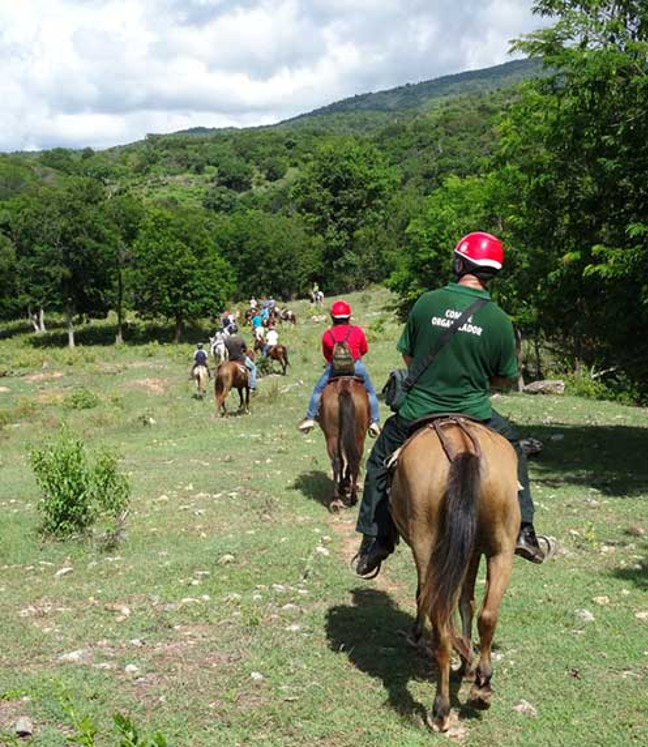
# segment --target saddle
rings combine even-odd
[[[343,379],[352,379],[360,383],[364,386],[364,379],[361,377],[354,374],[338,373],[331,372],[328,382],[329,383],[336,380]]]
[[[410,426],[408,438],[399,448],[387,457],[384,463],[391,474],[396,468],[399,457],[404,448],[415,438],[427,429],[434,430],[445,453],[449,462],[452,462],[456,454],[443,429],[451,425],[458,426],[471,443],[473,453],[480,457],[481,450],[477,441],[465,424],[476,423],[486,427],[483,422],[471,416],[458,413],[434,413],[415,420]]]

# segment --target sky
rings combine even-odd
[[[100,148],[139,140],[149,133],[166,133],[197,126],[216,127],[270,124],[356,94],[507,62],[510,40],[541,25],[531,13],[532,0],[0,0],[0,151],[43,149],[55,147]]]

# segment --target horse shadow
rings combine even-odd
[[[313,470],[309,472],[300,474],[295,480],[292,487],[306,497],[328,508],[334,493],[334,483],[330,476],[320,470]]]
[[[407,646],[405,636],[413,627],[415,620],[413,616],[399,609],[396,603],[386,592],[371,588],[358,588],[351,590],[353,604],[334,606],[328,610],[326,621],[326,633],[329,646],[335,652],[346,655],[354,666],[371,677],[380,679],[387,693],[387,703],[400,715],[417,722],[419,718],[426,724],[427,707],[413,698],[408,688],[409,681],[424,681],[430,683],[429,704],[430,709],[434,699],[434,677],[437,669],[431,657],[419,648]],[[459,703],[458,695],[461,682],[451,677],[451,700],[462,718],[479,718],[481,714],[468,706]]]

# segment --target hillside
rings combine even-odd
[[[513,61],[488,68],[449,75],[413,84],[409,83],[395,88],[361,94],[336,102],[280,123],[277,127],[288,128],[298,125],[308,125],[335,117],[339,123],[348,117],[342,115],[352,114],[365,124],[369,113],[380,121],[391,121],[395,113],[411,114],[427,110],[441,99],[477,93],[485,93],[511,87],[540,74],[541,66],[537,61],[524,59]]]

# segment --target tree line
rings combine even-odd
[[[648,155],[648,6],[639,0],[535,0],[534,12],[552,23],[515,43],[515,48],[543,64],[545,74],[514,89],[458,95],[434,102],[428,111],[406,111],[349,135],[349,112],[339,131],[335,116],[328,123],[243,131],[195,132],[149,137],[143,142],[102,152],[60,150],[0,157],[0,314],[6,318],[28,313],[36,329],[42,329],[45,311],[65,312],[71,330],[74,317],[131,309],[146,317],[163,317],[174,323],[178,337],[186,321],[217,312],[227,301],[262,291],[284,298],[303,294],[314,280],[332,294],[360,288],[371,282],[384,282],[398,294],[404,312],[420,292],[450,280],[451,250],[459,235],[478,228],[500,235],[507,248],[506,268],[492,289],[513,318],[519,331],[539,346],[550,343],[569,367],[615,371],[640,399],[648,394],[648,285],[643,276],[647,253],[648,223],[645,178]],[[372,123],[367,112],[358,112],[359,121]]]

